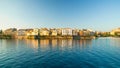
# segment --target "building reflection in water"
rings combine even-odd
[[[38,41],[36,40],[29,39],[25,40],[25,41],[27,45],[28,46],[32,48],[33,48],[37,49],[38,47]]]
[[[27,45],[33,48],[39,49],[37,48],[44,50],[53,48],[51,49],[55,49],[57,46],[57,48],[62,50],[67,49],[72,49],[73,47],[77,48],[75,47],[82,49],[83,49],[87,47],[91,47],[92,41],[93,40],[80,40],[66,39],[42,39],[38,40],[27,40]]]
[[[109,41],[111,46],[112,45],[114,44],[114,46],[119,47],[120,47],[120,38],[110,37],[106,39],[111,39]]]
[[[57,46],[57,39],[53,39],[52,41],[51,39],[52,46],[53,48]]]
[[[33,48],[38,48],[38,41],[36,40],[32,40],[31,43],[33,46]]]
[[[60,40],[59,45],[60,48],[61,46],[61,50],[67,49],[71,49],[72,47],[72,42],[73,44],[72,39],[60,39],[59,42]]]
[[[40,42],[40,47],[41,49],[45,49],[49,47],[49,39],[43,39],[39,40]]]
[[[6,39],[8,40],[3,40],[2,39],[3,43],[2,45],[6,46],[6,49],[10,49],[11,48],[16,49],[18,45],[18,40],[14,39]],[[8,45],[9,43],[9,47]]]
[[[30,39],[26,39],[28,40],[2,40],[3,43],[1,43],[5,45],[6,43],[6,45],[9,44],[12,46],[4,46],[4,48],[7,47],[5,48],[15,47],[13,48],[17,47],[15,48],[19,47],[17,45],[21,44],[21,47],[23,43],[23,45],[26,44],[28,44],[26,45],[32,48],[38,49],[39,48],[44,50],[45,49],[51,48],[54,49],[57,47],[57,48],[62,50],[67,49],[77,48],[84,49],[88,47],[91,47],[92,45],[92,39],[87,40],[83,39],[81,40],[67,39],[44,39],[36,40],[32,39],[34,40]],[[110,44],[114,44],[114,46],[116,46],[120,47],[119,44],[120,46],[120,39],[118,38],[106,38],[109,43]]]
[[[79,43],[81,49],[88,47],[91,47],[92,43],[92,40],[80,40]]]

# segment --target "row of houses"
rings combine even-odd
[[[94,35],[95,32],[91,30],[87,29],[81,29],[83,30],[78,29],[64,28],[49,28],[51,29],[46,28],[42,28],[38,29],[39,28],[31,29],[18,29],[18,30],[15,28],[10,28],[8,29],[7,29],[3,32],[5,36],[6,35],[10,35],[15,38],[19,38],[17,37],[22,38],[34,37],[33,38],[36,36],[90,36]]]

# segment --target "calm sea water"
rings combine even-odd
[[[0,68],[120,68],[120,38],[97,38],[99,39],[87,40],[81,40],[63,39],[55,39],[49,40],[51,39],[37,40],[0,40]]]

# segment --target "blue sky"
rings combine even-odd
[[[0,28],[3,29],[15,27],[18,28],[39,28],[43,27],[52,28],[57,28],[62,27],[62,28],[66,27],[83,29],[84,28],[89,28],[94,30],[103,31],[109,31],[115,28],[116,28],[120,27],[120,1],[118,0],[0,0]]]

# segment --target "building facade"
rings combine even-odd
[[[57,36],[57,30],[55,29],[50,29],[50,35],[53,36]]]
[[[4,35],[12,36],[10,37],[12,38],[17,38],[17,29],[15,28],[11,28],[7,29],[4,31]]]
[[[120,28],[118,28],[113,30],[109,33],[114,36],[114,35],[119,36],[120,36]]]
[[[48,29],[46,28],[41,28],[39,32],[40,32],[40,36],[49,36],[49,32],[50,33]]]
[[[62,35],[64,36],[68,35],[66,36],[72,36],[72,29],[70,28],[63,28],[62,31]]]

